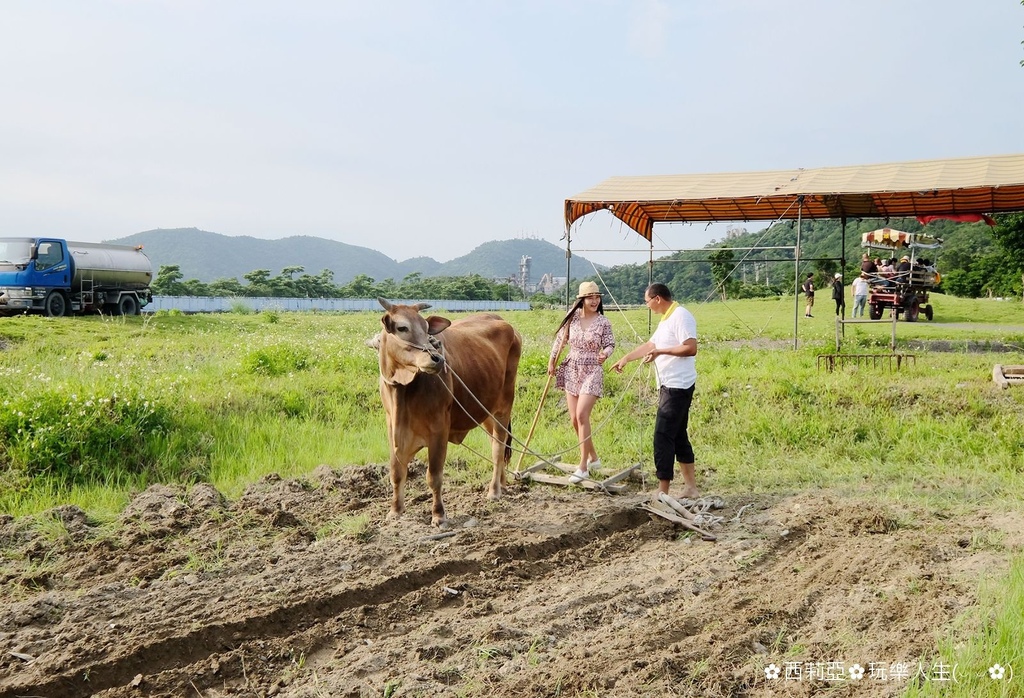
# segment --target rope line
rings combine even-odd
[[[754,244],[739,260],[734,262],[732,267],[725,276],[709,293],[701,304],[708,304],[713,296],[720,295],[726,283],[739,267],[749,258],[774,226],[781,221],[788,211],[797,203],[795,199],[782,213],[763,230],[761,235]],[[734,311],[728,303],[723,300],[723,303],[738,321],[756,336],[760,336],[774,315],[770,315],[760,330],[756,331],[742,318]],[[779,298],[784,299],[785,295]]]
[[[532,450],[521,440],[484,405],[450,364],[446,357],[443,342],[431,336],[428,343],[439,352],[444,362],[444,371],[450,372],[466,392],[500,430],[505,432],[505,437],[520,446],[519,450],[509,445],[510,451],[530,455],[547,464],[557,468],[556,464],[551,459],[581,447],[584,442],[580,442],[547,456]],[[615,413],[645,362],[641,361],[623,386],[615,403],[601,422],[591,430],[590,440],[596,434],[603,430],[607,423]],[[456,404],[477,427],[483,427],[483,423],[475,419],[440,374],[434,374]],[[429,354],[430,347],[413,343],[389,332],[389,338]],[[483,460],[490,463],[491,457],[480,453],[463,442],[462,446]],[[488,440],[496,441],[495,437],[488,432]],[[395,385],[389,381],[381,374],[386,383]]]
[[[521,446],[520,449],[511,448],[514,452],[532,456],[550,465],[555,465],[550,459],[580,447],[583,442],[578,443],[563,450],[554,452],[548,457],[531,450],[519,439],[486,408],[469,388],[453,368],[448,364],[448,368],[466,391],[495,424],[499,426],[513,442]],[[591,438],[603,428],[614,414],[616,409],[625,397],[629,387],[643,365],[641,363],[628,379],[618,399],[604,419],[591,431]],[[477,421],[457,397],[445,381],[441,379],[442,384],[462,411],[478,426],[482,426],[482,423]],[[485,460],[489,461],[491,457],[483,456],[468,446],[463,445],[469,450]],[[488,439],[495,440],[492,434],[488,434]]]
[[[595,274],[613,302],[613,308],[622,314],[621,315],[638,341],[645,341],[633,326],[624,310],[612,293],[608,285],[603,278],[595,263],[591,261]]]

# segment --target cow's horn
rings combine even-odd
[[[386,310],[390,311],[392,308],[392,304],[386,299],[382,297],[378,297],[377,299],[381,306]]]
[[[417,310],[423,310],[427,309],[431,307],[431,304],[427,303],[421,303],[423,302],[413,305],[412,307]]]

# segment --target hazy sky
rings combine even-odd
[[[832,166],[1024,152],[1024,7],[1016,0],[446,0],[291,0],[2,0],[0,38],[0,235],[57,235],[84,241],[107,240],[154,228],[196,227],[221,234],[276,238],[305,234],[370,247],[399,260],[422,254],[445,262],[488,240],[533,236],[563,246],[563,200],[611,176],[717,172]],[[573,248],[646,250],[648,243],[607,215],[589,217],[573,228]],[[726,227],[656,226],[658,247],[700,247]],[[601,262],[642,261],[643,254],[585,254]]]

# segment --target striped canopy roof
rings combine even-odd
[[[804,218],[888,218],[1000,213],[1024,211],[1024,154],[825,168],[713,174],[613,177],[564,201],[566,227],[583,216],[599,210],[607,210],[650,241],[655,222],[753,221]]]
[[[878,246],[898,248],[909,247],[936,248],[942,246],[942,239],[918,233],[911,233],[886,227],[862,234],[862,246]]]

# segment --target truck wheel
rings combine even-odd
[[[67,303],[65,298],[61,292],[57,291],[51,291],[44,300],[44,314],[48,317],[64,317],[67,313]]]
[[[118,312],[122,315],[137,315],[139,312],[139,305],[137,299],[131,295],[123,295],[118,302]]]
[[[881,319],[882,315],[882,311],[881,307],[877,304],[872,304],[869,309],[869,316],[871,320],[877,320]]]
[[[933,307],[929,304],[924,307],[924,312],[927,320],[932,321],[933,317]]]
[[[905,310],[905,320],[908,322],[915,322],[919,319],[920,306],[919,302],[916,298]]]

